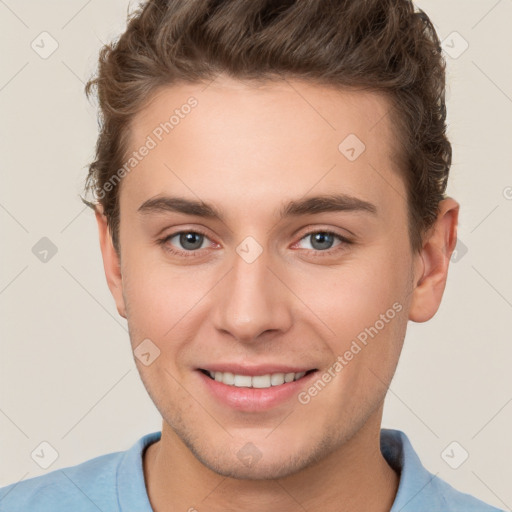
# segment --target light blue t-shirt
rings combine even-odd
[[[77,465],[53,471],[49,473],[0,488],[0,512],[152,512],[145,486],[142,462],[143,451],[150,444],[160,439],[162,432],[152,432],[140,438],[129,450],[102,455]],[[499,510],[456,490],[447,483],[429,472],[424,468],[406,435],[399,430],[381,429],[381,451],[391,467],[400,474],[399,488],[391,512],[500,512]]]

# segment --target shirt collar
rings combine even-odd
[[[146,447],[157,441],[161,438],[161,431],[157,431],[145,435],[141,438],[128,450],[124,454],[118,466],[116,478],[117,486],[117,494],[120,511],[126,511],[137,510],[137,512],[153,512],[148,496],[143,471],[143,454]]]
[[[388,463],[400,476],[398,490],[390,512],[429,512],[433,510],[442,510],[446,505],[445,497],[436,489],[437,477],[425,469],[405,433],[399,430],[381,429],[381,452]]]

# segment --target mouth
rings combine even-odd
[[[212,380],[236,388],[242,388],[265,389],[281,386],[293,382],[299,381],[312,373],[317,371],[317,369],[311,369],[306,371],[292,372],[281,372],[269,373],[261,375],[256,375],[238,374],[226,371],[225,372],[200,369],[201,372]]]
[[[278,410],[280,406],[293,403],[302,389],[308,386],[318,372],[317,368],[309,369],[302,366],[294,366],[275,364],[265,364],[250,366],[233,363],[220,363],[204,368],[198,367],[196,372],[200,377],[199,382],[207,396],[211,397],[217,403],[230,410],[245,413],[263,413]]]

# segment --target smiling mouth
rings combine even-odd
[[[235,374],[230,372],[210,371],[202,369],[200,371],[211,379],[229,386],[262,389],[273,387],[300,380],[311,373],[317,371],[316,369],[309,370],[305,372],[275,373],[254,376]]]

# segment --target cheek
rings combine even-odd
[[[148,249],[136,248],[127,252],[123,264],[123,288],[131,337],[134,344],[140,339],[149,338],[162,345],[172,338],[173,346],[178,347],[180,340],[189,338],[186,332],[201,309],[202,301],[218,279],[211,269],[195,267],[179,267],[168,264],[160,257],[148,257]]]
[[[342,342],[342,348],[345,342],[354,338],[360,333],[380,320],[381,315],[394,318],[397,307],[393,310],[393,304],[398,302],[405,310],[406,286],[408,281],[407,264],[403,257],[401,262],[397,263],[398,256],[379,254],[369,255],[359,258],[355,257],[344,264],[328,270],[324,269],[304,275],[298,284],[297,293],[310,308],[330,329],[330,335],[334,336]]]
[[[407,253],[396,250],[394,254],[390,248],[383,248],[359,258],[355,257],[326,276],[308,276],[301,289],[304,296],[304,301],[329,329],[325,342],[333,360],[342,358],[332,386],[324,399],[329,403],[335,417],[348,404],[366,404],[370,408],[376,405],[384,394],[395,370],[402,347],[407,325],[408,293],[408,268]]]
[[[407,325],[407,282],[406,261],[401,262],[404,266],[396,265],[396,260],[389,257],[372,259],[367,262],[355,261],[331,274],[322,293],[310,291],[304,301],[329,328],[330,332],[324,342],[331,355],[333,363],[319,375],[319,379],[326,373],[335,376],[326,387],[327,391],[315,402],[319,415],[326,410],[330,411],[328,422],[358,421],[363,413],[373,411],[382,400],[395,371],[402,347]],[[320,395],[315,389],[311,389],[311,396]],[[307,293],[308,283],[304,282],[303,293]]]

